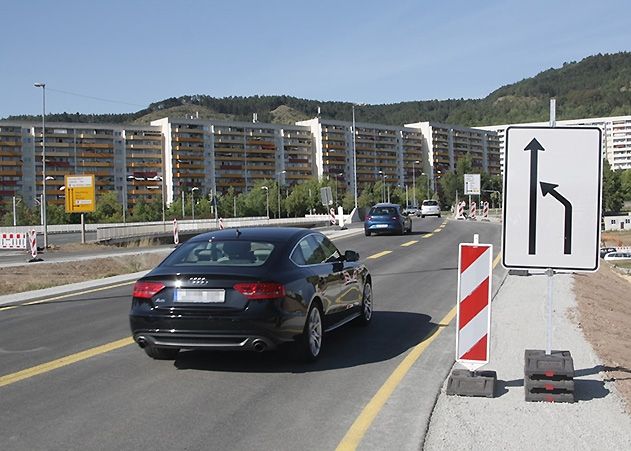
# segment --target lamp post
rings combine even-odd
[[[42,191],[41,204],[43,232],[44,246],[45,250],[48,246],[47,219],[46,200],[46,172],[45,149],[45,88],[46,84],[39,82],[34,84],[34,87],[42,88]]]
[[[382,182],[382,202],[385,202],[385,180],[386,176],[384,172],[381,169],[379,172],[380,176],[381,174]]]
[[[335,176],[335,203],[337,208],[339,206],[338,199],[338,187],[339,177],[343,175],[343,173],[337,173]]]
[[[182,204],[182,220],[184,220],[185,216],[185,194],[184,189],[181,190]]]
[[[261,189],[264,189],[266,192],[266,213],[268,221],[270,219],[269,212],[269,187],[265,186],[262,186]]]
[[[280,193],[280,175],[286,173],[286,170],[282,170],[282,171],[276,173],[277,178],[278,192],[278,217],[280,220],[281,214]]]
[[[195,206],[194,197],[194,192],[200,188],[197,187],[193,187],[191,190],[191,195],[192,219],[193,220],[195,219],[194,210],[194,204]]]
[[[413,174],[412,172],[413,178],[413,208],[417,208],[416,195],[415,176],[415,164],[420,164],[420,161],[418,160],[412,162],[413,170]]]
[[[428,173],[422,172],[421,176],[422,175],[425,175],[427,179],[427,196],[428,200],[431,196],[430,195],[430,177]]]
[[[352,146],[353,168],[353,179],[354,201],[354,206],[356,210],[358,206],[357,184],[356,161],[356,143],[355,108],[356,104],[353,104],[352,107]]]

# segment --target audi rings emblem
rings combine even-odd
[[[190,279],[189,277],[189,282],[194,285],[201,285],[209,283],[205,277],[191,277]]]

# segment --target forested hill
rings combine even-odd
[[[549,112],[549,99],[554,96],[557,100],[557,120],[631,114],[631,52],[620,53],[590,56],[579,62],[566,63],[560,68],[547,70],[534,77],[499,88],[483,99],[455,99],[405,102],[383,105],[362,105],[357,111],[358,121],[397,125],[421,121],[437,121],[470,126],[539,121],[547,120]],[[323,118],[343,120],[351,120],[351,104],[347,102],[322,101],[302,99],[288,96],[259,96],[214,98],[203,94],[166,99],[152,104],[146,109],[128,114],[85,115],[77,113],[49,114],[47,120],[69,122],[146,123],[164,116],[182,117],[193,115],[206,119],[236,120],[251,121],[253,113],[257,113],[259,122],[290,123],[316,116],[319,106]],[[8,119],[38,119],[31,116],[13,116]]]

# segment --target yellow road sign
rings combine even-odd
[[[65,175],[65,209],[67,213],[79,213],[94,212],[96,204],[95,199],[95,179],[94,175]]]

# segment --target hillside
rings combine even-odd
[[[549,99],[554,96],[557,100],[557,120],[631,114],[631,52],[620,53],[590,56],[578,62],[565,63],[562,67],[549,69],[533,77],[499,88],[483,99],[458,99],[418,101],[379,105],[364,105],[357,108],[358,121],[397,125],[421,121],[437,121],[469,126],[538,121],[546,120],[549,113]],[[214,119],[252,121],[252,113],[257,113],[259,122],[290,123],[316,116],[319,107],[323,118],[343,120],[351,120],[351,104],[347,102],[322,101],[303,99],[287,96],[261,96],[216,98],[204,95],[195,95],[167,99],[151,104],[148,108],[135,113],[114,115],[50,114],[47,119],[54,121],[77,122],[129,122],[147,124],[152,120],[169,115],[176,117],[195,116]],[[38,119],[30,116],[13,116],[8,119]]]

